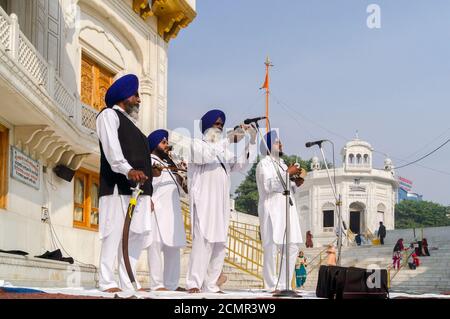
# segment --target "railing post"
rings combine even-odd
[[[75,95],[74,93],[75,100],[74,119],[73,119],[76,124],[77,127],[81,129],[83,128],[82,121],[82,107],[81,100],[76,93]]]
[[[55,89],[55,69],[53,61],[50,60],[48,63],[47,80],[47,89],[49,96],[51,96],[56,102]]]
[[[10,16],[11,20],[10,33],[10,38],[9,49],[11,57],[15,60],[18,58],[19,50],[19,41],[20,29],[18,21],[18,18],[16,14],[12,13]]]

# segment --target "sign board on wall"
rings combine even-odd
[[[34,160],[25,154],[15,147],[11,147],[11,177],[21,182],[38,190],[40,187],[40,177],[41,167],[39,162]]]

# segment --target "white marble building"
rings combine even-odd
[[[0,109],[0,250],[24,250],[32,256],[63,247],[72,257],[86,264],[97,265],[100,246],[98,235],[98,194],[99,151],[95,128],[95,116],[104,106],[104,94],[111,83],[118,77],[127,73],[135,73],[140,79],[141,112],[139,125],[145,134],[155,129],[167,127],[167,83],[169,42],[196,17],[195,0],[0,0],[0,93],[2,105]],[[10,260],[7,255],[0,254],[0,279],[9,280],[12,275],[18,282],[37,281],[45,275],[23,271],[12,274],[16,269],[10,265],[31,267],[27,260]],[[69,182],[57,176],[52,169],[60,164],[75,171],[75,175]],[[60,275],[47,275],[53,280],[61,280]],[[34,268],[48,266],[34,261]]]
[[[343,166],[336,168],[336,183],[337,195],[341,194],[342,202],[341,210],[344,223],[355,233],[370,230],[373,234],[378,228],[379,222],[383,221],[387,229],[394,229],[394,212],[398,183],[395,178],[391,160],[387,158],[384,163],[384,169],[373,169],[373,149],[369,143],[358,139],[354,139],[346,144],[341,153]],[[295,195],[300,218],[303,237],[309,229],[314,237],[314,244],[325,244],[331,242],[335,237],[338,222],[336,203],[326,170],[322,168],[319,159],[314,157],[311,169],[303,185]],[[329,171],[333,175],[333,170]]]

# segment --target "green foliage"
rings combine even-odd
[[[395,228],[414,228],[427,227],[450,226],[450,207],[427,201],[420,201],[404,200],[395,206]]]
[[[259,198],[256,181],[256,167],[259,162],[260,158],[258,158],[257,162],[253,164],[252,168],[248,172],[246,177],[236,190],[235,193],[236,196],[235,201],[235,205],[237,210],[243,212],[256,216],[257,216],[257,212],[258,198]],[[284,155],[283,158],[287,165],[290,165],[296,162],[298,162],[302,168],[308,171],[310,170],[311,160],[306,161],[294,155],[288,156]]]

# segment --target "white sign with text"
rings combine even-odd
[[[40,189],[40,172],[41,170],[40,163],[22,152],[18,149],[14,147],[11,147],[11,177],[19,181],[36,189]]]

